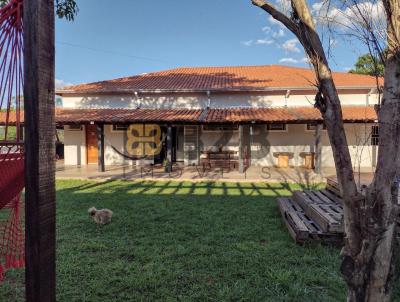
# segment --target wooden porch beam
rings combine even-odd
[[[104,124],[96,124],[97,129],[97,133],[98,153],[98,171],[101,172],[105,172],[105,154],[104,149],[105,151],[104,142]]]
[[[322,123],[318,123],[316,124],[315,133],[315,144],[314,169],[315,173],[319,174],[321,173],[322,155],[322,135],[323,125]]]
[[[25,139],[25,227],[26,239],[25,243],[26,255],[25,285],[26,289],[26,302],[51,302],[56,301],[56,268],[55,264],[56,228],[55,159],[55,115],[54,74],[54,0],[36,0],[34,1],[24,1],[23,23],[24,27],[24,99],[28,100],[24,105],[26,134]]]
[[[168,165],[167,169],[169,173],[170,172],[172,171],[172,126],[170,125],[168,125],[167,130],[167,155]]]
[[[239,125],[239,173],[244,173],[244,167],[243,150],[243,125]]]

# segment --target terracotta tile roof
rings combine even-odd
[[[177,123],[240,123],[252,122],[263,123],[284,122],[295,123],[322,120],[318,110],[310,106],[311,107],[291,107],[269,108],[231,108],[211,109],[207,110],[203,109],[56,109],[56,122],[59,124],[82,123],[96,122],[101,123],[148,123],[152,122]],[[376,112],[372,106],[342,106],[344,122],[363,122],[367,121],[371,122],[377,119]],[[5,121],[5,113],[0,111],[0,125],[4,125]],[[11,112],[10,119],[11,124],[15,124],[15,112]],[[23,112],[21,120],[23,123]]]
[[[267,122],[271,123],[276,122],[290,122],[313,121],[317,121],[322,120],[321,114],[316,108],[310,107],[286,107],[282,108],[244,108],[222,109],[213,109],[209,110],[204,120],[207,123],[232,122]],[[342,109],[344,122],[350,122],[375,121],[377,118],[374,108],[370,106],[343,106]]]
[[[16,113],[15,111],[11,111],[9,115],[8,123],[11,124],[15,124],[16,122]],[[0,114],[0,125],[5,124],[7,117],[6,118],[6,113],[5,111],[1,111]],[[22,110],[20,116],[21,122],[22,122],[24,118],[24,113]]]
[[[268,123],[279,122],[293,122],[316,121],[322,120],[321,114],[317,109],[310,106],[311,107],[291,107],[269,108],[242,108],[220,109],[210,109],[207,113],[204,119],[204,123],[241,122],[264,122]],[[343,106],[342,109],[344,122],[354,122],[373,121],[377,119],[375,109],[371,106]]]
[[[221,91],[240,90],[244,91],[259,90],[268,90],[280,88],[288,88],[309,89],[314,87],[315,79],[314,73],[311,69],[274,65],[268,66],[250,66],[228,67],[194,67],[180,68],[104,81],[66,87],[58,92],[62,94],[69,93],[109,93],[143,91],[200,91],[213,90]],[[376,79],[370,76],[345,73],[335,72],[333,77],[338,88],[354,88],[367,87],[372,88],[376,87]]]
[[[90,122],[113,123],[146,122],[185,122],[189,123],[198,121],[202,112],[202,109],[122,109],[58,109],[56,112],[56,122],[60,124],[67,123],[85,123]]]
[[[267,123],[280,122],[296,122],[315,121],[322,120],[321,116],[318,110],[312,107],[285,107],[283,108],[227,108],[203,110],[204,109],[99,109],[67,109],[57,110],[56,116],[56,120],[58,124],[69,123],[86,123],[90,122],[115,123],[144,122],[175,122],[198,123],[218,123],[263,122]],[[343,106],[343,117],[346,122],[354,122],[373,121],[377,119],[375,111],[372,106]]]

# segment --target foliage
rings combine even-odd
[[[75,17],[79,10],[75,0],[56,0],[55,7],[56,5],[56,13],[59,18],[64,18],[69,21],[73,21]]]
[[[345,285],[339,273],[339,249],[325,246],[314,245],[299,246],[294,243],[281,219],[275,199],[279,195],[291,195],[290,191],[300,187],[283,184],[249,183],[177,182],[139,182],[123,181],[95,182],[72,180],[57,182],[57,276],[58,288],[57,301],[64,302],[84,301],[88,302],[107,301],[325,301],[345,301]],[[23,271],[9,271],[4,284],[0,286],[0,301],[24,301],[22,281]],[[92,206],[114,210],[114,216],[111,224],[103,227],[94,224],[87,214],[87,209]]]
[[[7,140],[12,140],[16,139],[16,127],[14,126],[8,126],[7,132],[8,130],[7,136]],[[4,126],[0,126],[0,141],[5,139],[5,128]]]
[[[384,70],[385,68],[384,63],[381,59],[373,57],[371,54],[367,54],[360,56],[355,64],[355,68],[349,71],[350,73],[363,74],[367,75],[383,77],[384,75]]]
[[[75,17],[79,10],[75,0],[56,0],[55,3],[55,7],[56,13],[59,18],[64,18],[69,21],[73,21]],[[0,0],[0,7],[2,7],[6,5],[10,0]]]

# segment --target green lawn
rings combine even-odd
[[[277,196],[290,194],[290,190],[296,188],[284,185],[217,183],[141,182],[116,181],[101,183],[77,181],[59,181],[57,185],[58,279],[58,301],[210,301],[345,301],[345,286],[339,274],[339,249],[321,246],[299,246],[294,244],[281,220],[275,201]],[[23,271],[12,271],[7,274],[7,280],[0,288],[0,301],[23,301]],[[115,216],[111,225],[104,226],[95,225],[87,215],[87,208],[94,206],[112,208]]]

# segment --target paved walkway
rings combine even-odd
[[[314,171],[302,168],[290,168],[284,169],[274,168],[250,167],[246,172],[242,174],[237,171],[222,172],[219,168],[204,174],[200,172],[194,167],[183,167],[180,172],[166,173],[161,169],[155,169],[152,176],[150,172],[145,172],[140,169],[128,165],[122,166],[107,166],[105,172],[98,172],[97,165],[91,165],[79,167],[75,166],[64,166],[61,161],[57,165],[57,170],[56,175],[58,179],[91,179],[98,180],[121,179],[139,179],[195,181],[205,181],[214,180],[236,182],[283,182],[309,184],[325,182],[327,177],[335,175],[335,171],[333,168],[323,169],[321,175],[317,175]]]

